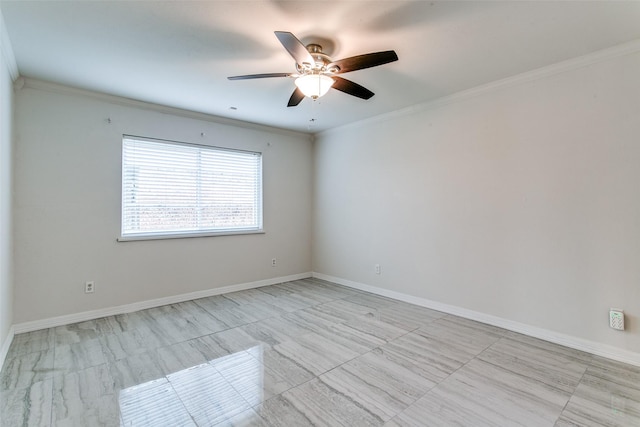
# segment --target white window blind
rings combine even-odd
[[[262,227],[262,184],[261,153],[233,150],[124,136],[123,140],[122,167],[122,237],[168,236],[177,237],[187,234],[206,234],[261,231]]]

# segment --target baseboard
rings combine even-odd
[[[28,332],[85,321],[152,308],[165,305],[178,303],[216,295],[255,288],[312,277],[312,272],[296,274],[251,282],[215,288],[144,301],[112,307],[32,321],[15,324],[13,328],[15,334]]]
[[[606,344],[596,342],[517,322],[480,312],[438,302],[353,281],[320,273],[313,272],[312,277],[332,282],[338,284],[420,306],[498,327],[561,345],[632,365],[640,366],[640,353],[633,352]]]
[[[3,342],[0,348],[0,370],[1,372],[7,355],[15,334],[15,329],[13,324],[9,329],[7,336]]]

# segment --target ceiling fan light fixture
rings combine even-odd
[[[296,79],[295,82],[296,85],[304,95],[315,100],[316,99],[325,95],[334,84],[334,80],[330,77],[323,74],[307,74]]]

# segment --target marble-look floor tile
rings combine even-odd
[[[438,323],[443,323],[462,326],[470,330],[475,330],[483,334],[499,336],[504,336],[509,332],[502,328],[491,325],[473,320],[447,314],[442,317],[438,319]]]
[[[142,311],[143,317],[146,321],[146,326],[159,336],[163,337],[168,344],[173,344],[217,332],[228,328],[228,326],[217,320],[212,316],[205,314],[199,319],[192,315],[186,310],[184,305],[176,304],[154,308]],[[197,305],[192,303],[192,306],[202,308]],[[207,313],[205,309],[201,313]]]
[[[282,289],[290,290],[303,296],[314,300],[323,303],[353,295],[347,288],[339,287],[332,288],[321,283],[313,279],[304,279],[293,282],[289,282],[273,285]]]
[[[112,427],[118,427],[122,425],[118,403],[117,395],[111,395],[109,396],[102,396],[92,401],[87,405],[84,413],[78,415],[60,419],[55,418],[56,415],[54,411],[52,427],[85,427],[89,426]]]
[[[314,416],[314,414],[306,415],[297,409],[292,402],[280,395],[266,401],[262,404],[254,407],[255,412],[271,427],[289,427],[293,426],[300,427],[311,427],[323,424],[313,422],[312,419],[321,417],[321,412]]]
[[[162,367],[158,361],[154,351],[152,351],[124,358],[107,364],[116,389],[121,390],[140,384],[159,379],[165,376],[166,372]]]
[[[516,341],[535,348],[539,351],[544,352],[548,352],[552,355],[556,355],[572,359],[585,364],[590,364],[594,356],[591,354],[586,352],[563,346],[532,337],[509,331],[505,331],[504,336],[510,340]]]
[[[195,321],[198,327],[206,331],[205,335],[228,329],[230,326],[221,320],[210,314],[207,310],[191,301],[187,301],[175,305],[179,308],[179,309],[185,318]]]
[[[34,383],[48,379],[53,376],[54,368],[54,351],[52,347],[51,349],[42,351],[20,354],[5,360],[2,371],[0,374],[0,391],[24,388],[30,387]]]
[[[640,426],[640,368],[609,360],[598,357],[594,357],[592,362],[563,412],[558,425],[602,426]]]
[[[267,368],[271,370],[283,378],[292,387],[299,385],[314,378],[314,374],[290,358],[280,353],[275,349],[265,346],[255,346],[245,350],[252,356]]]
[[[353,328],[347,323],[340,323],[325,321],[318,318],[305,318],[305,312],[297,312],[284,315],[285,318],[294,322],[305,329],[330,340],[345,347],[350,348],[360,354],[364,354],[370,350],[385,343],[385,340],[377,337],[373,334],[369,333]]]
[[[370,352],[338,367],[320,376],[320,380],[335,390],[348,397],[385,422],[417,400],[437,384],[436,383],[419,375],[419,370],[398,364],[381,349],[375,349]]]
[[[570,395],[533,379],[507,371],[493,365],[477,360],[472,360],[401,413],[395,417],[390,425],[409,426],[424,425],[424,421],[428,420],[431,425],[499,426],[508,425],[533,426],[552,426],[559,416]]]
[[[286,392],[281,395],[301,416],[293,417],[307,419],[313,426],[369,426],[379,426],[383,424],[383,420],[360,405],[349,397],[332,388],[318,379],[314,379]],[[258,413],[269,421],[272,417],[259,411]]]
[[[422,371],[422,376],[429,379],[434,382],[438,383],[443,380],[470,360],[474,356],[467,354],[461,354],[458,349],[449,345],[417,334],[412,332],[405,335],[384,345],[381,347],[386,353],[394,358],[397,363],[405,365],[414,365]]]
[[[315,333],[309,333],[294,340],[290,340],[274,346],[274,350],[283,356],[287,358],[315,375],[319,375],[362,354],[348,347],[342,345]]]
[[[466,358],[466,361],[479,354],[500,339],[501,335],[494,333],[492,329],[484,329],[482,324],[462,324],[454,322],[450,322],[446,319],[439,319],[414,331],[415,334],[422,336],[439,345],[447,346],[457,352],[460,358]]]
[[[65,345],[77,343],[98,338],[100,334],[97,329],[97,324],[95,320],[91,320],[73,324],[60,326],[54,328],[55,342],[56,345]]]
[[[246,333],[244,330],[238,327],[195,339],[189,342],[204,356],[206,360],[212,360],[233,353],[245,350],[257,346],[268,345]]]
[[[272,286],[278,289],[295,293],[295,294],[314,301],[318,304],[329,302],[333,300],[338,299],[333,295],[327,295],[323,294],[322,290],[315,289],[311,287],[300,284],[297,282],[288,282],[279,284]]]
[[[14,336],[12,343],[7,354],[6,358],[10,359],[20,355],[44,351],[53,348],[55,341],[54,334],[54,330],[51,328],[31,332],[18,334]]]
[[[169,381],[197,425],[215,425],[230,419],[251,408],[247,402],[215,368],[209,364],[203,364],[168,376]]]
[[[328,303],[308,309],[298,311],[287,316],[303,319],[308,322],[321,324],[324,322],[330,322],[346,324],[350,328],[362,333],[385,341],[389,341],[399,337],[409,332],[409,330],[401,328],[385,322],[376,319],[374,314],[369,312],[362,314],[358,313],[350,316],[346,313],[342,314],[332,313],[322,308],[333,303]]]
[[[366,295],[356,295],[345,299],[345,301],[368,307],[372,310],[368,316],[400,328],[410,331],[429,324],[435,320],[442,318],[445,314],[437,311],[375,295],[368,294]]]
[[[289,289],[280,288],[273,286],[267,286],[265,287],[259,288],[261,292],[264,292],[270,295],[279,299],[283,299],[289,302],[289,303],[297,305],[299,308],[297,309],[302,309],[314,306],[320,304],[316,299],[310,298],[300,293],[293,291]]]
[[[303,279],[300,281],[303,285],[307,286],[311,285],[313,287],[320,290],[326,294],[333,295],[338,299],[346,298],[350,296],[363,294],[363,292],[359,290],[336,284],[325,280],[314,278],[310,278],[308,279]]]
[[[545,350],[519,341],[503,338],[478,355],[478,359],[522,375],[532,378],[569,393],[573,393],[589,365],[562,352],[551,351],[551,345]]]
[[[0,426],[35,425],[64,427],[152,425],[229,426],[385,425],[389,426],[460,425],[485,426],[520,425],[561,426],[640,425],[640,368],[632,367],[510,331],[316,279],[306,279],[168,305],[15,336],[0,374]]]
[[[224,378],[244,399],[251,406],[257,405],[268,399],[285,391],[292,387],[282,376],[270,369],[265,367],[260,361],[247,352],[242,352],[234,353],[212,361],[210,363]]]
[[[294,319],[287,317],[272,317],[261,321],[247,325],[239,328],[257,340],[271,346],[278,344],[285,341],[290,340],[310,332],[310,330],[306,328]]]
[[[165,375],[166,375],[204,363],[208,362],[208,359],[194,347],[194,341],[188,341],[156,349],[155,354],[159,365]]]
[[[389,298],[373,294],[358,294],[356,295],[352,295],[345,298],[344,297],[345,301],[351,302],[368,307],[375,309],[393,308],[399,304],[401,304],[399,301]]]
[[[286,297],[276,297],[266,292],[262,292],[260,288],[238,292],[233,292],[224,296],[235,301],[241,305],[246,304],[254,304],[268,307],[280,314],[293,311],[307,307],[306,303],[302,305],[299,302],[292,298]]]
[[[326,320],[338,322],[344,322],[362,316],[369,315],[377,310],[372,308],[349,301],[341,299],[317,305],[311,308],[304,310],[304,312],[317,313],[323,316]]]
[[[134,386],[120,391],[119,396],[119,403],[122,416],[123,427],[143,426],[147,427],[164,426],[196,426],[180,399],[165,377],[157,380]]]
[[[56,345],[55,349],[54,368],[57,371],[68,372],[82,370],[94,366],[105,364],[107,361],[102,350],[102,345],[98,339],[89,339],[81,342],[62,345]]]
[[[223,421],[215,425],[215,427],[270,427],[253,409],[249,409],[229,419]]]
[[[103,334],[118,333],[119,328],[124,332],[147,326],[148,324],[148,319],[143,314],[143,310],[129,313],[115,315],[110,318],[104,318],[106,323],[98,322],[98,329],[102,331]],[[109,332],[108,328],[111,328],[113,332]]]
[[[101,345],[103,353],[108,361],[116,361],[131,356],[144,353],[170,344],[154,333],[150,328],[141,327],[118,333],[101,335],[98,339]]]
[[[83,370],[65,374],[59,373],[54,376],[53,393],[53,423],[58,426],[77,425],[77,426],[86,425],[115,426],[119,425],[119,412],[116,392],[107,365],[101,365]]]
[[[46,427],[51,426],[52,395],[53,379],[50,378],[43,381],[37,381],[32,383],[27,387],[8,390],[0,392],[0,427],[13,427],[17,426],[40,427]]]
[[[241,309],[239,304],[225,298],[221,298],[209,297],[211,298],[206,298],[195,300],[194,303],[206,310],[213,317],[224,324],[229,328],[233,328],[260,320],[263,317],[257,316],[251,310]]]
[[[99,335],[116,334],[124,332],[128,330],[127,325],[123,320],[125,318],[122,316],[109,316],[101,318],[95,320],[95,325],[96,331]]]

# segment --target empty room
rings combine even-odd
[[[640,417],[640,1],[92,1],[0,1],[0,426],[515,426],[639,426]]]

